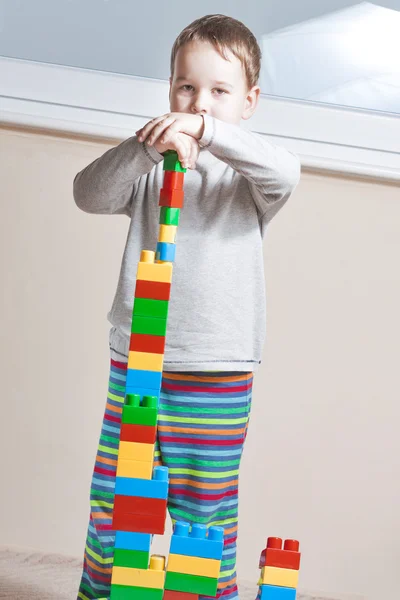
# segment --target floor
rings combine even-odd
[[[75,600],[81,572],[81,560],[58,555],[47,555],[33,551],[17,551],[0,546],[0,600]],[[240,600],[255,600],[256,594],[256,586],[250,583],[241,585],[240,592]],[[298,594],[298,600],[328,600],[321,597]]]

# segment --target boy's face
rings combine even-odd
[[[254,112],[257,106],[260,89],[257,85],[249,90],[243,68],[239,60],[231,52],[227,53],[229,60],[225,60],[210,42],[191,42],[179,48],[175,60],[174,75],[170,79],[170,112],[179,112],[195,114],[206,114],[228,123],[239,124],[241,120],[250,118]]]

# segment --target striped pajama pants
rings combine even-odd
[[[168,509],[173,522],[179,520],[224,527],[224,546],[217,598],[235,600],[239,599],[236,581],[236,545],[238,526],[238,471],[250,413],[253,373],[181,373],[163,372],[158,419],[158,437],[155,452],[155,464],[168,466],[170,479]],[[127,364],[111,350],[111,362],[108,395],[91,486],[90,501],[91,509],[84,556],[83,571],[78,596],[79,600],[90,600],[109,597],[115,535],[111,528],[119,437],[126,376]]]

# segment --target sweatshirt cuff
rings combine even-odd
[[[150,146],[144,142],[140,144],[146,157],[155,165],[156,165],[164,159],[164,156],[157,151],[154,146]]]
[[[208,115],[202,115],[204,123],[204,130],[203,135],[198,141],[200,147],[206,149],[211,146],[215,137],[216,121],[214,118]]]

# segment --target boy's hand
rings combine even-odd
[[[198,140],[202,137],[204,130],[204,121],[202,116],[176,112],[164,115],[153,119],[142,128],[136,132],[139,141],[142,142],[146,141],[149,145],[153,145],[158,139],[164,144],[169,142],[173,136],[179,133],[183,133]]]
[[[154,142],[154,147],[161,155],[168,150],[174,150],[178,153],[178,158],[184,168],[194,169],[199,155],[200,149],[198,142],[192,136],[182,133],[177,133],[169,137],[172,138],[165,143],[158,141]]]

